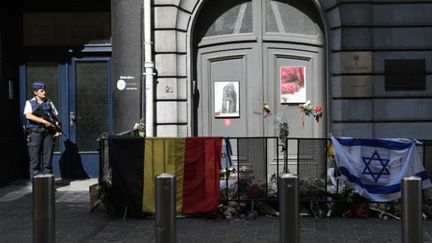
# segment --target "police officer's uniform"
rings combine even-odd
[[[48,129],[43,125],[27,119],[26,129],[27,133],[27,144],[29,155],[29,162],[30,178],[32,178],[36,175],[41,174],[48,174],[52,173],[52,159],[55,143],[54,135],[56,131],[52,129]],[[34,111],[39,108],[49,116],[57,118],[58,112],[52,102],[48,100],[44,100],[40,104],[35,97],[26,101],[26,102],[23,114]],[[39,84],[44,85],[41,87],[45,88],[44,84],[40,83],[33,84],[33,88],[37,88]]]

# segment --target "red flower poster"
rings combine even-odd
[[[305,75],[306,75],[305,71],[306,67],[302,66],[280,66],[280,91],[281,103],[302,103],[306,101],[306,79]]]

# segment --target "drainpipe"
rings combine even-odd
[[[144,0],[143,4],[144,38],[144,68],[145,70],[143,74],[145,77],[145,120],[146,136],[150,137],[154,136],[154,105],[153,103],[154,99],[153,94],[154,86],[153,88],[154,78],[154,63],[152,59],[152,31],[151,27],[152,25],[151,4],[151,0]]]

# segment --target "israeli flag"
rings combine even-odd
[[[420,157],[416,149],[417,140],[405,139],[361,139],[346,137],[331,137],[334,150],[336,163],[339,171],[349,182],[354,188],[357,193],[373,201],[380,202],[385,202],[401,198],[401,178],[408,176],[417,176],[422,179],[423,189],[431,187],[432,185],[424,168]]]
[[[232,167],[232,155],[233,155],[230,139],[226,137],[224,137],[223,141],[221,157],[221,168],[224,169]]]

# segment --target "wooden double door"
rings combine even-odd
[[[197,21],[194,44],[195,48],[196,88],[200,98],[195,104],[197,135],[244,137],[279,135],[278,120],[286,121],[289,126],[290,137],[325,137],[327,126],[325,117],[327,93],[325,65],[325,46],[323,29],[318,11],[312,1],[274,0],[245,0],[236,2],[223,0],[217,3],[208,2],[203,8],[201,15]],[[325,110],[319,123],[310,117],[303,117],[298,106],[309,101]]]
[[[279,43],[263,43],[261,49],[258,43],[243,43],[239,44],[227,44],[199,49],[198,86],[200,93],[198,128],[199,134],[215,136],[249,137],[254,136],[271,136],[278,135],[278,121],[287,121],[291,137],[324,137],[326,129],[325,118],[317,122],[310,117],[305,117],[301,114],[299,106],[309,100],[315,105],[320,105],[325,111],[326,99],[326,90],[322,48]]]

